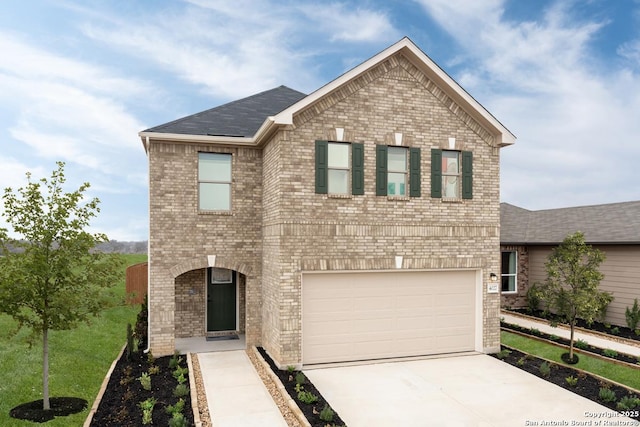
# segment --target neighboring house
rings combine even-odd
[[[406,37],[308,96],[283,86],[140,132],[148,158],[150,185],[149,294],[150,346],[155,356],[173,353],[176,339],[230,333],[244,333],[247,345],[264,346],[279,366],[298,365],[472,351],[489,352],[499,350],[499,292],[488,293],[487,284],[492,273],[499,274],[499,148],[516,142],[514,136]]]
[[[501,241],[502,261],[501,302],[503,307],[516,308],[527,307],[526,293],[532,284],[546,281],[545,264],[553,248],[563,241],[567,235],[580,231],[584,233],[586,242],[605,253],[606,259],[599,267],[604,276],[599,289],[612,293],[614,298],[607,311],[606,322],[617,325],[626,325],[625,314],[626,308],[632,306],[635,298],[640,298],[640,201],[535,211],[530,211],[505,203],[501,203]]]

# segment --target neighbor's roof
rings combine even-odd
[[[320,102],[327,96],[386,60],[397,53],[401,53],[439,88],[443,91],[444,97],[468,114],[496,138],[496,142],[500,147],[515,143],[515,136],[410,40],[406,37],[307,96],[284,86],[236,101],[162,125],[138,133],[147,149],[148,139],[193,142],[250,145],[257,146],[267,140],[278,128],[292,124],[294,115]]]
[[[142,132],[152,132],[189,135],[235,137],[252,137],[268,117],[275,115],[306,96],[305,94],[284,86],[278,87],[204,111],[178,119],[174,121],[148,129]]]
[[[587,243],[594,244],[640,244],[640,201],[618,203],[532,211],[505,203],[501,203],[501,241],[502,245],[511,244],[523,244],[536,245],[561,243],[567,235],[580,231],[584,233]]]

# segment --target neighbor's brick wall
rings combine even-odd
[[[248,345],[259,344],[261,335],[260,280],[262,245],[260,220],[262,213],[262,153],[259,149],[212,146],[208,145],[158,142],[152,140],[148,150],[150,185],[150,250],[149,255],[151,291],[149,297],[151,324],[150,346],[155,355],[173,354],[175,337],[194,332],[195,328],[185,332],[177,328],[185,327],[183,316],[184,307],[192,307],[205,302],[200,294],[184,295],[181,279],[176,282],[175,278],[192,270],[208,267],[208,255],[216,255],[215,266],[239,271],[246,275],[246,337]],[[197,164],[199,151],[231,153],[233,157],[232,164],[232,214],[198,213],[197,188]]]
[[[492,137],[460,109],[400,55],[392,58],[294,118],[294,124],[264,149],[265,179],[264,205],[275,206],[264,218],[265,259],[271,265],[263,265],[263,293],[264,303],[263,344],[281,366],[299,363],[301,359],[301,272],[312,270],[382,270],[395,268],[395,255],[403,255],[406,269],[474,268],[482,270],[485,284],[491,272],[500,273],[499,230],[499,152]],[[342,198],[314,194],[314,141],[318,139],[335,139],[335,127],[345,128],[345,140],[361,142],[365,144],[365,195]],[[375,196],[375,144],[392,144],[394,132],[403,132],[405,146],[421,148],[422,198],[393,199]],[[474,200],[451,202],[430,198],[430,148],[448,148],[449,137],[456,137],[456,149],[473,151]],[[487,294],[483,283],[484,348],[489,351],[499,349],[499,294]],[[279,171],[277,179],[268,180],[267,172],[275,165]]]

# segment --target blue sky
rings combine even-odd
[[[92,186],[89,194],[101,199],[101,212],[91,227],[117,240],[145,240],[147,236],[147,163],[138,131],[283,84],[308,94],[407,35],[425,52],[518,137],[517,143],[501,152],[501,200],[529,209],[539,209],[640,200],[640,186],[636,181],[640,150],[640,1],[636,0],[365,0],[359,1],[277,0],[190,0],[186,1],[102,0],[5,0],[0,7],[0,188],[22,186],[28,170],[36,177],[50,176],[57,160],[65,160],[69,190],[88,180]]]

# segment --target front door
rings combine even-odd
[[[236,331],[236,277],[235,272],[230,271],[228,276],[223,272],[215,271],[209,268],[207,291],[207,332],[226,331]]]

